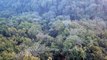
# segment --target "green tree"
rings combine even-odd
[[[36,37],[36,35],[40,32],[42,32],[41,25],[37,24],[33,25],[32,26],[28,31],[29,36],[32,37]]]

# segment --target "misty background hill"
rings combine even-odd
[[[60,16],[67,16],[67,18],[70,18],[72,20],[86,18],[92,19],[97,18],[107,19],[106,16],[107,18],[107,1],[105,0],[1,0],[0,3],[0,17],[7,17],[7,18],[12,16],[21,14],[25,12],[35,12],[40,16],[45,19],[50,19]]]

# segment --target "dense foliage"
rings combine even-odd
[[[38,13],[38,15],[42,16],[43,19],[47,19],[50,20],[56,17],[61,16],[66,16],[64,17],[69,18],[73,20],[77,19],[86,18],[94,19],[95,18],[100,18],[107,19],[107,3],[106,5],[107,1],[105,0],[1,0],[0,3],[0,17],[7,17],[7,18],[12,16],[15,15],[20,14],[24,12],[34,12]]]
[[[105,0],[1,0],[0,3],[0,60],[107,60],[107,14],[107,1]]]
[[[0,19],[1,24],[0,27],[0,59],[3,60],[38,60],[42,59],[41,60],[51,59],[58,60],[68,59],[66,60],[79,60],[77,59],[86,60],[107,60],[107,28],[106,21],[100,20],[82,20],[78,21],[64,20],[56,20],[52,22],[48,22],[48,23],[46,27],[44,21],[39,22],[37,21],[33,22],[35,21],[29,20],[24,20],[24,19],[19,22],[20,21],[16,19],[15,21],[14,19],[12,20]]]

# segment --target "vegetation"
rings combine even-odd
[[[105,0],[59,0],[8,0],[2,0],[4,1],[0,1],[0,60],[107,60],[107,14],[107,1]]]
[[[17,59],[22,60],[41,60],[52,59],[56,60],[60,59],[60,60],[64,59],[71,60],[87,60],[85,59],[92,60],[106,60],[107,54],[107,39],[107,28],[106,21],[100,20],[82,20],[78,21],[64,20],[56,20],[51,23],[52,22],[47,22],[51,25],[47,26],[50,27],[47,29],[45,25],[41,24],[44,22],[40,21],[42,22],[35,21],[35,22],[30,21],[30,22],[26,20],[26,21],[23,22],[23,21],[17,25],[12,23],[14,20],[7,23],[6,19],[4,24],[3,22],[0,26],[1,26],[0,31],[0,59],[3,60],[13,60]],[[16,20],[14,21],[18,22],[18,20]],[[13,24],[11,26],[10,22],[11,23]]]

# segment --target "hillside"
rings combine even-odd
[[[106,5],[107,1],[105,0],[1,0],[0,3],[0,60],[107,60],[107,3]]]

